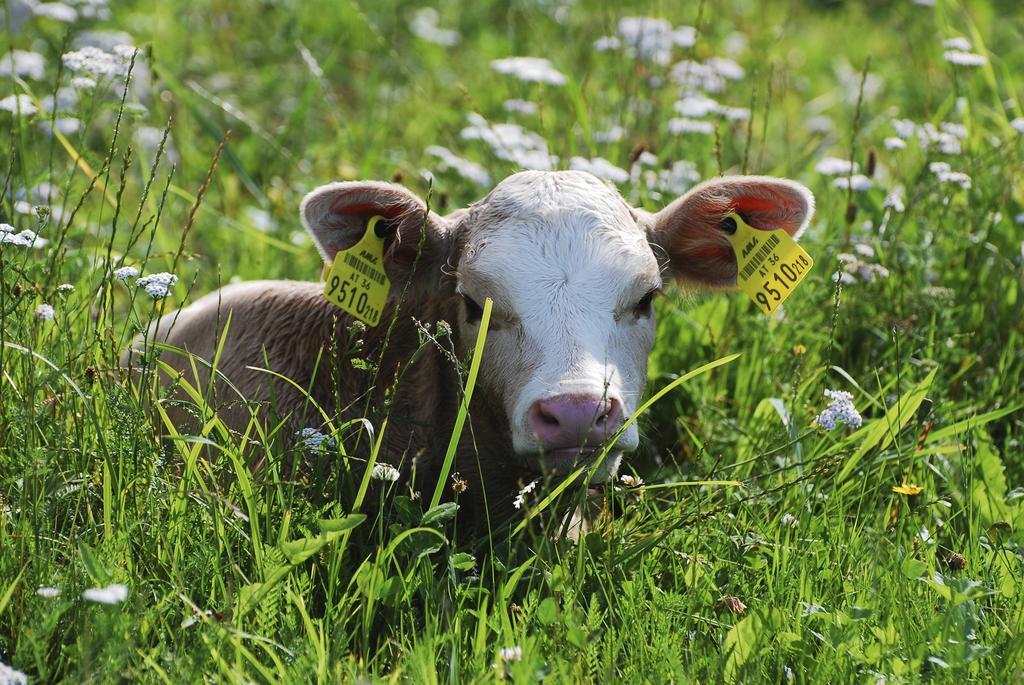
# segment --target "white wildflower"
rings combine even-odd
[[[692,47],[696,40],[696,29],[689,26],[682,26],[675,28],[667,21],[659,18],[630,16],[621,18],[618,24],[618,31],[622,41],[636,58],[666,66],[671,60],[672,47]]]
[[[490,66],[499,73],[510,75],[523,81],[547,83],[553,85],[564,85],[567,81],[566,76],[553,67],[550,61],[544,58],[532,57],[511,57],[492,61]]]
[[[841,270],[837,270],[832,276],[832,282],[840,282],[845,285],[852,285],[857,283],[856,278],[851,273]]]
[[[525,169],[542,170],[550,170],[554,168],[555,158],[549,154],[547,144],[543,137],[516,124],[505,123],[499,124],[489,124],[480,114],[470,113],[468,117],[470,125],[461,131],[461,138],[469,140],[482,140],[491,147],[496,156],[507,161],[515,162]]]
[[[833,185],[838,188],[846,190],[852,189],[855,192],[864,192],[870,189],[873,184],[870,178],[861,174],[855,174],[851,176],[836,178],[833,181]]]
[[[714,133],[714,126],[712,122],[684,117],[677,117],[669,120],[668,125],[669,134],[678,135],[690,133],[696,133],[708,135]]]
[[[138,276],[139,272],[137,268],[130,266],[125,266],[114,270],[113,275],[118,279],[124,281]]]
[[[491,185],[491,177],[484,167],[474,162],[461,158],[445,147],[433,145],[426,148],[425,153],[438,158],[440,162],[438,166],[440,170],[453,170],[460,176],[480,186],[487,187]]]
[[[1016,131],[1020,134],[1024,134],[1024,117],[1017,117],[1010,121],[1010,126]]]
[[[625,129],[622,126],[614,125],[603,131],[595,131],[593,134],[594,141],[600,143],[613,143],[621,141],[625,137],[626,133]]]
[[[987,63],[987,58],[981,55],[967,51],[957,50],[946,50],[943,55],[945,60],[950,63],[957,66],[975,67],[979,67]]]
[[[808,130],[815,133],[829,133],[833,130],[834,126],[830,118],[824,115],[817,115],[809,118],[806,123]]]
[[[117,583],[101,588],[91,588],[86,590],[82,593],[82,597],[86,600],[101,604],[110,605],[114,605],[119,604],[127,598],[129,591],[127,587],[122,584]]]
[[[859,428],[862,424],[862,417],[853,405],[853,395],[847,391],[825,390],[823,395],[830,400],[829,404],[818,416],[814,421],[818,426],[828,431],[833,430],[839,422],[853,428]]]
[[[604,36],[595,41],[592,46],[595,51],[601,52],[615,50],[619,49],[621,46],[621,42],[619,38],[614,36]]]
[[[2,224],[0,227],[0,244],[12,244],[21,247],[27,247],[40,248],[45,246],[49,241],[40,237],[34,232],[30,230],[24,230],[18,233],[14,233],[13,227],[8,224]]]
[[[947,49],[965,51],[969,51],[973,49],[971,44],[965,37],[954,37],[943,41],[942,46]]]
[[[1020,213],[1015,216],[1014,220],[1016,224],[1020,225],[1024,225],[1024,213]]]
[[[622,474],[619,479],[621,484],[629,488],[634,488],[642,486],[644,482],[641,478],[637,477],[627,474]]]
[[[874,247],[867,243],[858,243],[853,246],[854,251],[858,254],[864,257],[875,257],[875,252]]]
[[[916,125],[913,121],[906,119],[892,119],[891,124],[899,138],[907,139],[913,135],[916,129]]]
[[[21,94],[17,95],[11,95],[0,100],[0,110],[5,110],[14,114],[19,114],[26,117],[36,114],[38,110],[30,96],[26,94]]]
[[[791,513],[787,513],[782,516],[781,521],[782,524],[791,527],[796,528],[799,524],[799,519]]]
[[[725,118],[731,121],[745,121],[751,119],[751,112],[749,108],[739,107],[724,107],[719,111]]]
[[[298,445],[304,450],[313,452],[322,449],[334,449],[336,445],[336,441],[331,437],[324,434],[314,428],[308,427],[302,429],[296,434],[299,439]]]
[[[394,482],[398,480],[400,476],[399,470],[389,464],[383,463],[376,463],[371,472],[371,478],[377,480],[392,482]]]
[[[966,129],[944,126],[940,129],[929,122],[915,128],[922,150],[937,149],[943,154],[958,155],[962,152],[960,132],[966,134]]]
[[[897,137],[886,137],[884,140],[884,145],[887,150],[891,151],[905,149],[906,147],[906,143],[904,139]]]
[[[902,196],[898,192],[894,191],[887,195],[883,203],[883,208],[891,209],[896,212],[901,213],[905,210],[905,208]]]
[[[74,291],[75,287],[72,283],[64,283],[57,286],[56,290],[60,293],[66,293]]]
[[[644,183],[649,190],[662,192],[672,195],[681,195],[700,180],[700,175],[697,171],[694,163],[684,160],[674,162],[670,169],[648,170],[643,172]]]
[[[122,77],[127,74],[131,56],[135,49],[131,48],[132,52],[126,54],[126,46],[117,46],[118,52],[114,53],[92,46],[86,46],[62,55],[62,61],[67,68],[74,72],[84,73],[97,78],[105,78]]]
[[[49,304],[43,303],[36,307],[35,314],[37,318],[43,321],[51,321],[55,315],[55,308]]]
[[[636,165],[655,167],[658,165],[658,157],[649,151],[645,150],[640,153],[636,160]]]
[[[502,648],[499,652],[499,658],[501,662],[505,663],[521,661],[523,656],[522,649],[519,645]]]
[[[731,59],[719,57],[711,57],[704,61],[713,71],[726,79],[735,81],[742,80],[745,76],[745,71],[738,63]]]
[[[30,80],[40,80],[44,79],[46,61],[42,54],[30,51],[14,50],[0,58],[0,76],[13,76]]]
[[[76,76],[71,79],[71,86],[76,89],[81,90],[86,90],[94,88],[97,86],[97,81],[91,77],[81,76]]]
[[[726,79],[717,71],[706,63],[701,63],[690,60],[682,60],[673,65],[670,74],[670,79],[688,90],[701,90],[712,93],[717,93],[725,90]]]
[[[950,165],[944,162],[933,162],[929,164],[929,170],[937,177],[940,182],[960,185],[964,189],[970,189],[972,185],[970,176],[962,172],[952,171]]]
[[[39,596],[44,598],[51,599],[55,598],[59,596],[61,592],[59,588],[53,587],[43,586],[37,587],[36,594]]]
[[[457,30],[449,29],[443,29],[439,27],[440,16],[437,10],[431,7],[426,7],[414,12],[409,24],[412,33],[423,40],[447,47],[456,45],[461,41],[461,35]]]
[[[78,12],[72,7],[66,4],[58,2],[48,2],[35,5],[33,11],[36,16],[51,18],[57,21],[70,24],[78,20]]]
[[[540,479],[535,479],[523,487],[518,493],[513,501],[513,505],[516,509],[520,509],[525,502],[525,496],[529,494],[535,490]]]
[[[684,117],[699,118],[712,113],[718,113],[722,106],[715,100],[707,96],[700,93],[693,93],[674,103],[675,112]]]
[[[942,132],[962,140],[966,139],[968,135],[968,128],[962,124],[947,122],[941,122],[939,128]]]
[[[28,685],[28,677],[23,673],[14,669],[0,661],[0,685]]]
[[[859,171],[859,166],[856,162],[834,157],[825,157],[819,161],[815,168],[818,173],[826,175],[841,176],[845,176]]]
[[[569,168],[573,170],[585,171],[601,179],[611,181],[619,184],[628,182],[630,177],[629,172],[613,164],[609,161],[600,157],[595,157],[588,159],[581,157],[572,157],[570,161]]]
[[[503,109],[508,112],[529,115],[536,114],[539,110],[537,103],[521,99],[508,99],[503,104]]]
[[[136,284],[144,289],[152,298],[157,299],[163,298],[168,296],[172,287],[175,285],[178,279],[177,276],[167,272],[163,272],[143,277],[137,280]]]

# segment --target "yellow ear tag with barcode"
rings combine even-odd
[[[735,212],[725,218],[735,221],[736,231],[728,236],[736,256],[738,269],[737,284],[759,307],[766,314],[772,314],[788,297],[807,274],[813,265],[813,258],[784,230],[758,230],[751,227]]]
[[[369,221],[363,237],[352,247],[337,253],[326,279],[324,294],[327,299],[350,315],[372,327],[378,325],[384,309],[391,284],[384,269],[383,255],[384,239],[376,234],[376,224],[384,217],[374,216]]]

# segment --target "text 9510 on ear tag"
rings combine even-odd
[[[751,227],[735,212],[725,218],[734,222],[737,229],[728,236],[736,256],[738,270],[736,283],[759,307],[766,314],[772,314],[788,297],[807,274],[813,265],[813,258],[784,230],[758,230]]]
[[[390,282],[385,271],[383,257],[384,240],[375,232],[376,225],[384,217],[374,216],[369,221],[365,232],[361,239],[352,247],[337,253],[326,279],[324,294],[327,299],[347,313],[371,327],[379,325],[390,288]]]

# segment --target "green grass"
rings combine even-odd
[[[436,2],[443,27],[460,30],[462,43],[449,49],[415,38],[407,29],[414,7],[394,2],[272,3],[114,2],[111,18],[66,24],[38,16],[15,33],[5,29],[2,49],[36,50],[48,59],[43,80],[2,81],[0,97],[27,92],[38,102],[71,80],[59,59],[83,30],[124,29],[140,49],[134,90],[84,91],[73,111],[82,125],[62,143],[40,127],[47,115],[17,117],[0,110],[0,220],[50,240],[45,249],[0,245],[0,657],[36,682],[346,681],[362,678],[419,682],[513,681],[1021,682],[1024,677],[1024,391],[1024,254],[1024,138],[1009,123],[1024,114],[1024,13],[1011,1],[969,4],[728,2]],[[159,391],[128,382],[117,368],[117,354],[147,321],[233,279],[319,278],[320,260],[297,220],[298,202],[315,185],[337,179],[398,179],[423,196],[432,170],[434,206],[450,209],[475,201],[487,190],[439,168],[424,149],[438,143],[484,166],[495,181],[516,170],[480,142],[459,139],[469,112],[536,130],[560,158],[601,156],[626,169],[642,145],[664,165],[688,159],[702,178],[743,171],[796,178],[815,191],[819,211],[803,242],[817,265],[778,317],[764,317],[741,295],[695,296],[671,291],[660,303],[648,395],[707,363],[740,352],[740,357],[667,393],[640,418],[644,449],[628,464],[648,485],[596,496],[605,513],[579,543],[553,540],[548,512],[485,544],[459,536],[451,502],[430,509],[400,490],[364,489],[379,505],[348,515],[309,482],[296,481],[275,461],[264,472],[250,473],[240,443],[211,422],[204,435],[159,444],[150,418]],[[716,135],[669,135],[677,86],[659,81],[669,69],[590,47],[633,13],[699,26],[696,45],[673,50],[673,60],[725,56],[737,33],[747,38],[736,58],[747,74],[712,97],[753,111],[750,121],[720,121]],[[884,147],[895,118],[966,126],[961,154]],[[489,70],[489,60],[512,55],[544,55],[569,78],[562,87],[523,83]],[[828,388],[852,391],[865,426],[824,432],[812,426]],[[830,277],[854,243],[870,245],[889,275],[836,288]],[[872,189],[850,194],[814,169],[822,157],[851,158],[874,168]],[[156,302],[111,273],[124,264],[180,276],[172,297]],[[944,60],[941,40],[964,35],[988,63],[957,68]],[[673,199],[639,181],[619,185],[628,200],[653,211]],[[111,607],[82,599],[85,588],[126,584],[128,599]],[[972,178],[969,190],[939,180],[928,164],[944,161]],[[169,123],[167,145],[138,144],[140,129]],[[535,115],[506,114],[501,103],[513,97],[540,104]],[[883,200],[899,187],[906,211],[887,210]],[[59,190],[48,198],[22,195],[44,181]],[[524,510],[535,511],[558,483],[547,483]],[[579,502],[588,494],[574,483],[558,499]],[[626,132],[618,143],[596,136],[616,124]],[[362,485],[339,461],[335,480]],[[42,302],[55,306],[53,322],[34,315]],[[924,488],[916,497],[892,491],[903,482]],[[501,649],[519,646],[522,659],[502,662]],[[52,210],[26,215],[21,200]],[[273,457],[282,450],[253,435]]]

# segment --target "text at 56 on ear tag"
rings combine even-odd
[[[327,299],[355,318],[372,327],[378,325],[385,305],[390,287],[390,282],[384,269],[383,254],[384,240],[376,233],[376,225],[384,217],[374,216],[369,221],[365,232],[361,239],[352,247],[337,253],[326,279],[324,294]]]
[[[784,230],[758,230],[751,227],[735,212],[723,219],[723,226],[728,226],[730,220],[735,223],[735,231],[728,236],[736,256],[738,269],[737,284],[760,308],[765,314],[772,314],[788,297],[807,274],[813,265],[813,258]]]

